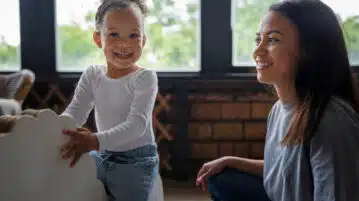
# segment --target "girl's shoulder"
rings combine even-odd
[[[133,81],[134,86],[136,86],[144,84],[146,85],[149,84],[151,85],[151,83],[153,84],[157,84],[158,80],[156,71],[148,69],[142,68],[138,70],[137,71],[132,78],[132,83]]]

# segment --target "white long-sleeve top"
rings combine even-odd
[[[106,66],[89,66],[82,74],[77,86],[72,100],[62,115],[66,115],[74,119],[77,125],[83,125],[86,121],[90,112],[94,107],[97,133],[94,133],[98,138],[100,150],[124,151],[150,144],[155,144],[155,139],[152,124],[152,114],[158,90],[158,82],[156,72],[145,69],[140,69],[125,76],[115,79],[109,78],[106,74]]]

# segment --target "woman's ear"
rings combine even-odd
[[[102,48],[101,36],[100,32],[95,31],[93,34],[93,39],[98,48]]]

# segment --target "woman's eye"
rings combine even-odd
[[[279,39],[275,38],[269,38],[269,42],[272,43],[279,42]]]

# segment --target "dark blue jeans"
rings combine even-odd
[[[208,185],[208,191],[211,193],[213,201],[270,201],[264,189],[263,184],[262,178],[245,173],[240,171],[236,169],[226,168],[220,173],[213,176],[209,178]]]

